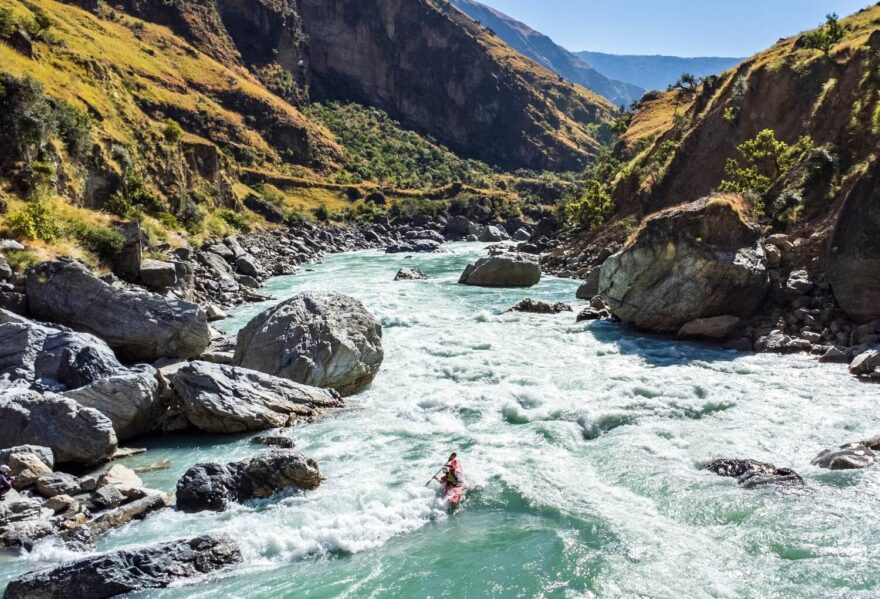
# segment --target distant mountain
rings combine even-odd
[[[575,54],[594,69],[607,77],[627,82],[645,89],[662,90],[678,80],[683,73],[689,73],[700,77],[721,73],[741,62],[743,58],[717,57],[700,57],[690,58],[656,55],[617,55],[586,51],[582,51]]]
[[[571,52],[553,42],[549,37],[532,29],[526,25],[501,12],[473,0],[448,0],[450,4],[456,7],[474,20],[491,30],[503,41],[522,54],[555,72],[568,81],[581,85],[618,105],[628,105],[634,100],[640,99],[645,90],[639,86],[615,80],[604,75]]]

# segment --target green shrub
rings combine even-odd
[[[315,218],[320,221],[325,222],[329,219],[329,213],[327,208],[325,204],[321,204],[312,210],[312,212]]]
[[[825,24],[819,28],[803,35],[801,41],[804,47],[822,51],[826,56],[829,55],[832,48],[844,38],[844,28],[840,25],[838,15],[834,13],[827,15]]]
[[[246,218],[243,214],[227,209],[221,209],[216,212],[218,217],[219,217],[231,226],[240,231],[250,231],[250,226]]]
[[[164,211],[160,212],[156,215],[157,220],[165,227],[171,229],[177,229],[180,225],[176,217],[172,214]]]
[[[125,218],[127,218],[131,216],[133,212],[133,207],[130,201],[120,192],[115,193],[104,203],[103,208],[106,212]]]
[[[179,144],[183,136],[183,129],[177,122],[169,117],[166,120],[163,130],[163,136],[166,142],[173,145]]]
[[[594,179],[588,182],[586,189],[578,200],[565,205],[564,214],[567,221],[591,229],[601,224],[612,215],[614,207],[613,200],[608,185],[598,180]]]
[[[7,8],[0,8],[0,37],[7,38],[13,34],[17,26],[17,22],[11,10]]]
[[[9,214],[6,220],[6,226],[10,234],[19,239],[40,240],[51,242],[56,240],[61,235],[61,228],[57,217],[49,204],[41,199],[36,198],[29,201],[21,208]]]
[[[123,236],[116,230],[110,227],[102,226],[95,226],[84,223],[75,226],[73,232],[75,238],[81,242],[83,246],[100,257],[106,259],[122,251],[125,242]]]

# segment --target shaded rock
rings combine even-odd
[[[646,219],[640,229],[621,251],[607,259],[601,269],[599,293],[609,305],[615,315],[625,322],[646,330],[665,333],[677,332],[685,323],[696,319],[724,315],[749,318],[766,295],[769,284],[765,255],[759,241],[760,231],[749,223],[735,206],[742,199],[714,196],[662,211]]]
[[[241,274],[255,278],[258,278],[263,275],[262,269],[253,257],[249,255],[244,255],[237,258],[235,264],[236,271]]]
[[[111,597],[149,588],[164,588],[177,581],[213,572],[243,560],[237,545],[225,534],[212,534],[194,538],[155,545],[146,548],[120,551],[88,557],[55,567],[28,573],[9,582],[3,599],[31,599],[35,597],[46,599],[67,599],[71,597],[81,597],[86,589],[90,598],[100,598]]]
[[[840,470],[859,469],[869,467],[877,463],[877,458],[870,448],[860,443],[855,443],[842,446],[837,449],[832,449],[826,450],[817,455],[811,462],[811,464],[824,468],[832,470]]]
[[[42,394],[27,390],[7,390],[0,397],[0,447],[11,447],[30,444],[51,448],[57,462],[77,462],[85,464],[97,463],[113,455],[117,447],[117,440],[112,423],[108,418],[93,408],[86,408],[71,399],[50,393]]]
[[[386,247],[386,253],[390,254],[399,253],[428,253],[440,251],[440,243],[432,240],[420,239],[414,239],[404,242],[391,244]]]
[[[169,494],[146,490],[145,496],[115,508],[100,513],[96,517],[84,524],[84,528],[88,530],[90,534],[95,535],[120,527],[133,520],[143,519],[151,513],[169,506],[172,502],[173,496]]]
[[[599,293],[599,284],[601,272],[601,268],[593,268],[587,275],[583,283],[578,288],[576,292],[576,299],[589,300],[598,295]]]
[[[682,326],[677,333],[677,337],[681,339],[690,338],[719,340],[728,338],[739,326],[742,320],[738,317],[729,315],[698,319],[687,323]]]
[[[482,258],[466,267],[459,280],[459,284],[488,287],[529,287],[535,285],[540,281],[541,275],[540,265],[534,256],[518,253],[507,253],[500,255]]]
[[[861,177],[847,196],[840,211],[830,243],[826,260],[827,266],[826,270],[835,298],[843,311],[856,321],[865,322],[880,318],[880,162],[875,161],[870,167],[866,176]]]
[[[96,335],[105,341],[125,360],[150,362],[162,357],[193,358],[201,354],[211,341],[205,312],[197,305],[152,294],[117,290],[95,277],[83,266],[74,262],[45,262],[29,270],[26,285],[30,312],[37,317],[56,322]]]
[[[123,238],[123,248],[113,255],[112,264],[113,273],[122,279],[131,282],[136,282],[140,274],[142,263],[142,256],[145,239],[145,235],[141,229],[138,221],[131,221],[121,225],[118,229]]]
[[[163,291],[177,284],[177,269],[174,263],[150,259],[142,260],[139,277],[141,283],[148,288],[159,291]]]
[[[244,206],[261,216],[269,222],[274,223],[280,223],[284,221],[284,213],[280,208],[258,196],[254,194],[249,194],[244,201]]]
[[[880,350],[869,350],[856,356],[849,366],[849,372],[856,376],[874,379],[880,379]]]
[[[394,278],[395,281],[404,280],[424,280],[428,279],[427,275],[418,268],[402,267],[398,272]]]
[[[560,302],[551,304],[543,301],[528,298],[523,300],[508,310],[506,312],[521,312],[541,314],[558,314],[564,312],[571,312],[572,308],[567,304]]]
[[[264,498],[288,488],[303,489],[314,489],[321,483],[322,479],[316,462],[293,450],[277,449],[268,451],[248,460],[226,464],[210,463],[197,464],[186,471],[177,484],[177,506],[181,511],[192,512],[207,510],[220,511],[225,510],[229,503],[245,501],[254,498]]]
[[[37,499],[33,498],[25,498],[10,492],[4,501],[0,501],[0,527],[5,527],[16,522],[23,522],[42,518],[44,513],[41,502]]]
[[[600,320],[611,318],[611,313],[603,309],[598,310],[592,307],[588,307],[581,311],[576,318],[576,322],[580,322]]]
[[[252,370],[197,361],[180,369],[170,377],[170,383],[178,399],[177,408],[193,426],[200,430],[215,433],[233,433],[264,430],[287,426],[302,418],[314,417],[324,409],[342,407],[342,400],[334,390],[306,386],[292,381]]]
[[[531,235],[526,229],[522,228],[518,228],[512,235],[512,239],[519,242],[524,242],[530,239]]]
[[[379,323],[360,301],[344,295],[331,293],[307,292],[296,296],[264,311],[248,323],[238,334],[234,363],[239,366],[285,378],[307,385],[332,388],[344,396],[354,394],[370,383],[377,373],[384,357],[381,340],[382,330]]]
[[[90,498],[91,502],[99,509],[112,509],[117,507],[124,503],[126,499],[125,495],[118,489],[114,485],[109,485],[100,486],[93,492]]]
[[[290,449],[294,447],[294,441],[288,437],[280,436],[258,436],[251,439],[251,444],[263,445],[272,447],[276,447],[284,449]]]
[[[510,238],[506,231],[502,228],[492,225],[484,227],[479,236],[479,241],[484,242],[497,242],[504,241]]]
[[[111,349],[101,340],[90,334],[65,331],[35,323],[22,318],[17,321],[0,324],[0,376],[7,375],[11,381],[22,380],[42,388],[55,388],[59,385],[71,388],[82,386],[124,370]]]
[[[77,478],[69,474],[57,472],[43,476],[36,481],[35,489],[37,493],[47,498],[53,497],[57,495],[78,495],[81,491],[81,487]]]
[[[162,399],[156,369],[144,365],[133,369],[129,372],[102,379],[84,387],[65,392],[64,396],[75,400],[82,406],[96,409],[111,420],[118,440],[127,440],[154,431],[165,409]]]
[[[837,347],[829,347],[819,359],[820,362],[827,363],[846,363],[850,361],[848,353]]]

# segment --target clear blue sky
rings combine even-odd
[[[588,50],[622,54],[667,54],[683,56],[748,56],[772,45],[779,37],[786,37],[817,26],[830,11],[844,16],[875,3],[870,0],[479,0],[550,36],[557,43],[573,51]]]

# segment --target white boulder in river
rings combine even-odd
[[[540,281],[541,275],[540,266],[536,258],[532,255],[517,253],[507,253],[498,255],[482,258],[466,267],[459,280],[459,284],[487,287],[528,287],[536,285]]]
[[[81,264],[70,261],[58,261],[39,264],[28,271],[26,286],[29,311],[33,317],[66,325],[76,330],[91,333],[105,341],[122,360],[151,362],[163,357],[182,358],[197,358],[210,344],[211,339],[205,311],[195,304],[150,293],[142,293],[116,289],[94,276]]]
[[[305,292],[274,306],[258,315],[239,332],[233,361],[234,365],[289,379],[307,385],[334,389],[344,396],[354,394],[369,384],[377,373],[384,357],[381,326],[374,316],[356,299],[337,293]]]

